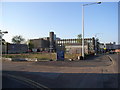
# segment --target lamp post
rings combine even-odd
[[[93,2],[95,3],[83,4],[82,7],[82,57],[84,60],[84,6],[86,6],[96,4],[101,4],[101,2]]]
[[[0,60],[2,60],[2,38],[4,34],[9,33],[6,31],[1,31],[0,29]]]

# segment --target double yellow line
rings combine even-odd
[[[27,78],[22,77],[13,75],[6,73],[2,73],[3,76],[14,78],[14,79],[22,81],[26,83],[27,84],[34,86],[36,88],[40,88],[42,90],[52,90],[47,87],[41,84]]]

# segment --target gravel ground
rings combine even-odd
[[[32,64],[34,65],[44,65],[49,66],[64,67],[94,67],[98,66],[96,67],[101,66],[107,66],[111,65],[111,62],[109,58],[105,55],[101,56],[99,56],[89,57],[89,58],[85,60],[81,60],[77,61],[79,60],[71,61],[48,61],[46,62],[47,61],[40,62],[36,62]]]
[[[108,57],[107,58],[104,54],[103,56],[99,56],[93,57],[91,58],[95,58],[91,60],[91,59],[76,61],[55,61],[39,62],[34,62],[20,61],[14,62],[16,61],[3,61],[2,67],[4,71],[10,71],[8,70],[12,71],[10,70],[15,71],[22,71],[37,72],[51,72],[66,73],[93,73],[93,72],[97,73],[101,73],[101,68],[103,68],[107,66],[110,66],[112,64]]]

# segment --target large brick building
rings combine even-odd
[[[36,39],[31,39],[30,42],[31,45],[30,48],[35,51],[45,51],[52,52],[61,51],[61,50],[66,52],[69,53],[81,53],[82,47],[82,39],[64,39],[56,38],[56,34],[55,36],[54,32],[50,32],[49,37]],[[87,54],[96,52],[95,51],[95,39],[93,38],[85,38],[85,53]]]

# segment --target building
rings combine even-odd
[[[30,41],[29,48],[33,51],[37,52],[38,51],[49,51],[49,45],[50,41],[49,43],[49,37],[46,37],[46,38],[32,39]]]
[[[99,47],[98,52],[100,53],[104,53],[105,48],[106,50],[104,43],[99,43]]]
[[[114,46],[115,48],[116,49],[120,49],[120,44]]]
[[[31,39],[30,41],[29,48],[33,51],[38,51],[42,52],[45,51],[50,52],[63,51],[67,53],[81,53],[82,47],[82,39],[61,39],[57,37],[56,36],[54,33],[55,32],[50,32],[49,35],[49,37],[42,38],[36,39]],[[85,47],[84,45],[85,53],[88,54],[95,53],[96,50],[94,49],[98,49],[95,47],[99,45],[97,45],[98,43],[98,42],[94,37],[92,38],[85,38],[84,41]]]
[[[115,50],[117,48],[115,42],[111,43],[110,41],[110,43],[106,43],[105,46],[107,52],[113,50]]]
[[[68,53],[81,53],[82,49],[82,39],[62,39],[60,40],[56,40],[56,44],[57,50],[62,50]],[[95,53],[95,39],[93,38],[85,38],[84,41],[84,46],[85,44],[84,49],[86,54]]]
[[[56,39],[56,34],[55,36],[54,32],[50,32],[49,35],[49,37],[47,37],[36,39],[31,39],[30,41],[29,48],[33,51],[43,52],[44,51],[51,52],[55,52],[56,50],[56,41],[55,43]]]
[[[82,46],[79,44],[72,44],[70,45],[66,45],[65,48],[66,53],[77,54],[83,53],[82,52]],[[85,45],[84,48],[85,53],[88,54],[89,52],[89,50],[88,45]]]
[[[7,44],[7,53],[10,54],[23,53],[27,53],[28,51],[28,46],[25,44]]]

